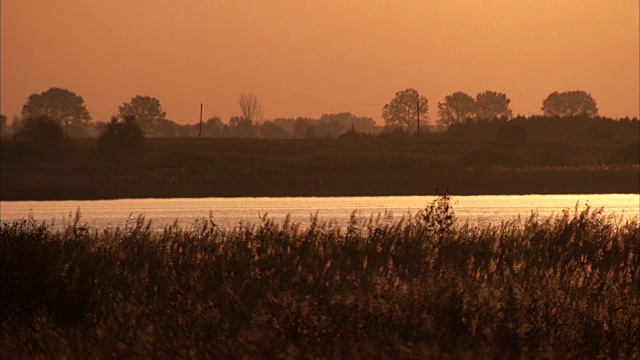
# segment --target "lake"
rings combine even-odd
[[[52,221],[59,226],[69,223],[79,208],[83,223],[95,228],[102,228],[110,226],[121,226],[143,214],[155,228],[161,228],[177,220],[178,224],[188,226],[198,218],[207,218],[211,215],[216,225],[231,229],[241,223],[259,223],[261,216],[267,214],[269,218],[282,222],[289,213],[292,220],[304,226],[309,223],[311,216],[317,213],[321,220],[341,226],[345,225],[354,211],[358,218],[363,219],[378,214],[386,214],[386,221],[394,221],[408,214],[414,214],[434,200],[436,196],[390,196],[386,197],[306,197],[284,198],[183,198],[161,199],[130,199],[83,201],[0,201],[0,220],[11,221],[31,216],[39,221]],[[544,218],[559,213],[564,209],[583,209],[586,204],[594,208],[604,207],[605,214],[619,218],[631,218],[640,216],[640,194],[577,194],[573,195],[537,195],[453,196],[452,203],[458,223],[467,221],[472,225],[483,226],[516,219],[526,220],[534,211]]]

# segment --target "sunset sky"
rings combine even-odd
[[[30,94],[61,86],[83,96],[94,120],[106,120],[117,113],[119,105],[138,94],[159,98],[169,118],[180,123],[197,123],[200,103],[204,103],[204,118],[216,115],[225,120],[240,113],[235,99],[243,92],[254,92],[261,102],[265,118],[308,116],[317,117],[324,113],[349,112],[381,121],[381,108],[400,90],[413,87],[428,98],[431,119],[435,121],[437,102],[458,89],[473,95],[487,89],[507,93],[515,114],[539,114],[542,101],[550,92],[581,89],[591,93],[598,103],[601,115],[614,117],[640,116],[639,0],[325,0],[120,0],[98,1],[60,0],[1,0],[0,111],[10,117],[18,114]]]

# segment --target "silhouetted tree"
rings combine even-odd
[[[368,117],[356,117],[352,123],[352,129],[358,132],[364,133],[375,134],[380,133],[382,128],[379,126],[377,124],[372,118]]]
[[[509,106],[511,100],[507,98],[506,94],[488,90],[476,95],[474,111],[478,119],[489,120],[500,118],[504,119],[508,119],[512,117],[512,111]]]
[[[275,139],[283,139],[288,138],[292,135],[281,127],[277,125],[272,121],[266,121],[258,125],[258,130],[260,137],[264,138]]]
[[[590,94],[581,90],[575,90],[577,91],[554,92],[548,95],[548,96],[543,102],[542,109],[545,116],[552,116],[567,117],[576,116],[593,117],[598,115],[598,110],[596,102]]]
[[[203,136],[208,137],[222,137],[225,131],[226,126],[219,117],[211,117],[203,124],[202,131]]]
[[[310,133],[309,128],[313,126],[314,120],[309,118],[305,118],[299,117],[295,119],[295,120],[292,137],[300,139],[302,138],[306,138],[309,133]]]
[[[439,116],[438,123],[443,126],[447,127],[453,124],[461,123],[474,116],[475,106],[475,102],[474,98],[463,92],[459,91],[447,96],[446,95],[444,102],[438,102],[438,114]]]
[[[272,120],[273,123],[278,126],[282,128],[286,131],[293,136],[294,136],[294,134],[296,119],[290,118],[277,118]]]
[[[107,124],[99,138],[97,148],[97,152],[98,156],[103,158],[108,157],[120,157],[123,155],[131,155],[133,151],[137,151],[142,147],[144,135],[142,130],[135,116],[127,116],[122,119],[117,117],[112,117],[111,122]]]
[[[338,119],[332,118],[326,118],[315,121],[314,137],[323,138],[335,138],[346,131],[347,131],[347,127],[343,126]]]
[[[242,114],[242,118],[249,121],[252,125],[262,120],[263,113],[257,97],[257,96],[252,93],[242,93],[238,98],[238,103],[240,107]]]
[[[91,116],[85,106],[84,99],[80,96],[68,90],[54,87],[47,90],[39,94],[32,94],[23,106],[21,114],[23,119],[38,117],[44,115],[58,122],[61,126],[64,132],[71,136],[80,136],[84,134],[87,126],[91,120]]]
[[[64,132],[59,122],[48,115],[38,115],[38,116],[26,118],[20,124],[18,129],[14,135],[14,138],[20,140],[27,141],[37,146],[49,148],[56,147],[61,144],[64,136]]]
[[[428,110],[428,101],[425,96],[421,96],[416,89],[408,89],[397,92],[391,102],[385,105],[383,108],[382,116],[385,121],[385,125],[391,129],[399,129],[411,132],[416,132],[418,115],[418,104],[419,102],[420,119],[426,123]]]
[[[157,136],[162,137],[176,137],[179,135],[181,126],[173,121],[168,119],[163,119],[158,122],[157,126],[156,131]]]
[[[125,103],[119,107],[119,117],[123,119],[130,117],[135,117],[137,120],[139,125],[146,136],[155,137],[162,135],[161,129],[165,126],[166,118],[166,114],[163,110],[159,100],[153,97],[139,95],[134,97],[133,97],[129,103]]]
[[[257,138],[257,131],[252,120],[244,117],[235,116],[230,118],[229,123],[229,129],[236,137],[243,138]]]
[[[366,117],[359,117],[351,113],[347,112],[346,113],[330,114],[323,114],[318,121],[321,123],[328,123],[337,122],[340,128],[338,133],[335,135],[339,135],[352,129],[359,132],[366,133],[376,133],[380,132],[380,129],[372,118]]]
[[[8,121],[7,117],[3,114],[0,114],[0,138],[4,138],[8,136],[9,134],[9,128]]]

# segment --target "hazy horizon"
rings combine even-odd
[[[204,103],[204,117],[218,116],[225,120],[240,113],[235,99],[244,91],[257,94],[266,118],[307,116],[316,118],[325,113],[351,112],[359,116],[368,116],[381,123],[381,109],[399,89],[414,88],[429,99],[429,117],[435,121],[438,101],[458,90],[474,95],[487,89],[507,93],[514,114],[540,114],[542,101],[552,91],[585,90],[596,98],[601,115],[611,117],[640,116],[640,13],[638,0],[621,0],[610,3],[592,0],[567,0],[560,3],[551,0],[433,1],[308,1],[278,0],[269,2],[192,0],[180,3],[164,0],[151,2],[115,0],[102,3],[79,3],[73,0],[10,0],[1,2],[0,63],[0,112],[10,117],[19,114],[29,95],[54,87],[66,88],[82,96],[94,120],[106,120],[117,113],[118,106],[139,94],[159,98],[168,118],[180,123],[195,123],[199,118],[200,103]]]

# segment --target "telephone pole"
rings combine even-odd
[[[201,102],[200,107],[200,119],[199,134],[199,138],[201,138],[202,132],[202,123],[203,109],[203,105]]]

